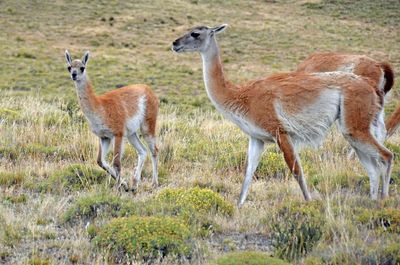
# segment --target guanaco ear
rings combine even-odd
[[[70,66],[72,62],[70,53],[69,53],[67,49],[65,52],[65,57],[68,65]]]
[[[82,63],[86,66],[87,63],[89,59],[90,53],[89,55],[89,51],[86,51],[82,59]]]
[[[228,25],[226,24],[222,24],[222,25],[212,28],[211,27],[211,31],[213,34],[217,34],[220,33],[224,31]]]

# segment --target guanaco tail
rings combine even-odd
[[[389,184],[393,154],[381,144],[371,132],[380,129],[381,124],[375,121],[383,111],[383,99],[376,92],[372,81],[351,73],[338,72],[316,73],[297,72],[277,74],[241,85],[235,85],[228,81],[223,71],[219,50],[215,36],[226,28],[226,24],[211,28],[204,26],[196,27],[173,42],[172,48],[176,53],[187,52],[200,52],[203,63],[203,75],[206,91],[211,101],[219,112],[234,123],[245,133],[249,136],[248,161],[244,180],[238,203],[239,208],[243,204],[247,196],[251,180],[257,167],[264,148],[264,143],[271,142],[277,143],[289,168],[298,182],[306,201],[311,199],[306,183],[297,150],[304,145],[318,146],[333,123],[338,119],[340,129],[344,137],[355,150],[362,164],[368,173],[370,181],[370,194],[372,199],[378,199],[379,179],[381,175],[383,184],[381,197],[388,197]]]
[[[109,173],[117,182],[118,187],[123,186],[127,192],[130,188],[134,190],[138,185],[141,179],[141,173],[147,154],[146,148],[139,138],[138,133],[141,132],[147,144],[151,154],[152,166],[153,171],[152,182],[154,186],[158,185],[157,153],[156,138],[156,124],[159,104],[156,96],[148,86],[140,84],[127,86],[114,90],[108,92],[102,95],[96,95],[87,74],[87,63],[89,59],[89,52],[86,52],[81,60],[72,60],[71,56],[67,50],[65,56],[67,63],[69,73],[75,85],[79,103],[81,108],[89,123],[91,129],[94,134],[99,137],[99,149],[97,161],[98,165]],[[125,136],[131,145],[136,149],[138,156],[137,166],[128,186],[126,182],[121,179],[121,161],[123,149],[123,140]],[[114,145],[113,168],[106,162],[106,156],[113,141]]]

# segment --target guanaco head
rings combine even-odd
[[[179,53],[182,52],[193,52],[197,51],[202,52],[206,51],[209,46],[210,42],[214,35],[224,31],[228,24],[223,24],[216,27],[211,28],[204,26],[199,26],[192,29],[187,33],[174,41],[172,46],[172,50]]]
[[[86,73],[85,68],[86,70],[86,65],[89,59],[89,51],[86,51],[82,59],[83,60],[76,59],[72,61],[72,59],[70,54],[67,49],[65,52],[65,56],[67,63],[67,68],[71,76],[72,80],[76,81],[80,81],[85,78]]]

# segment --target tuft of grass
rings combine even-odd
[[[8,159],[14,161],[20,156],[20,152],[14,147],[0,147],[0,158]]]
[[[71,123],[71,119],[68,113],[63,112],[61,113],[56,112],[57,113],[53,112],[49,113],[46,113],[43,118],[43,122],[45,126],[49,127],[54,126],[67,126]]]
[[[49,178],[37,184],[36,188],[40,191],[45,192],[60,192],[64,191],[68,192],[87,189],[91,189],[93,185],[102,183],[108,177],[105,171],[90,166],[79,164],[73,164],[63,169],[59,170],[52,173]]]
[[[362,224],[368,225],[371,229],[379,229],[383,231],[386,231],[390,233],[400,233],[400,209],[394,208],[385,208],[381,209],[362,209],[361,213],[357,217],[358,221]]]
[[[290,264],[278,258],[271,257],[265,253],[253,251],[242,251],[240,252],[234,252],[223,255],[219,257],[214,261],[209,264],[211,265],[288,265]]]
[[[3,198],[3,202],[6,202],[14,204],[25,203],[26,203],[27,199],[27,195],[25,194],[18,194],[16,195],[5,195]]]
[[[123,199],[119,196],[102,193],[100,194],[96,194],[84,196],[81,197],[76,200],[65,213],[62,219],[65,222],[71,222],[75,220],[81,219],[85,220],[89,219],[93,219],[97,217],[118,217],[127,216],[131,214],[135,213],[136,207],[132,201],[128,199]]]
[[[23,237],[24,232],[20,226],[12,223],[10,223],[2,216],[0,216],[0,245],[2,245],[10,247],[16,247],[21,241]]]
[[[3,108],[0,108],[0,122],[3,121],[8,122],[12,122],[19,121],[21,118],[21,114],[19,110]]]
[[[366,195],[370,194],[369,193],[369,180],[367,176],[358,175],[351,171],[347,170],[342,172],[335,172],[328,174],[324,173],[320,174],[316,174],[311,177],[309,183],[313,186],[320,192],[323,194],[329,194],[334,192],[338,190],[352,190],[356,191],[361,192]]]
[[[98,230],[97,236],[93,240],[95,246],[102,251],[108,253],[112,259],[125,262],[134,260],[139,261],[149,261],[171,255],[173,256],[190,258],[194,249],[189,228],[180,219],[169,217],[142,217],[132,216],[130,217],[116,218]]]
[[[0,186],[10,187],[13,186],[19,186],[24,182],[25,178],[25,173],[21,172],[0,172]]]
[[[33,255],[27,262],[27,264],[32,265],[50,265],[51,263],[50,264],[50,259],[48,258],[44,258],[37,255]]]
[[[64,159],[68,158],[71,156],[67,152],[62,149],[58,147],[52,146],[48,146],[38,143],[31,143],[23,147],[20,153],[24,153],[27,154],[31,156],[43,156],[47,159],[53,158]]]

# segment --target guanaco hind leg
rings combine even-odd
[[[158,149],[156,143],[156,138],[153,136],[149,135],[145,135],[144,138],[149,148],[151,154],[152,168],[152,185],[155,187],[159,186],[158,185]]]
[[[141,175],[144,164],[147,154],[146,148],[145,147],[140,140],[137,134],[135,133],[134,133],[127,137],[131,145],[136,149],[138,156],[138,161],[134,174],[131,179],[130,184],[131,189],[133,190],[137,189],[138,184],[139,184],[141,179]]]
[[[278,135],[277,140],[279,146],[284,155],[284,158],[289,168],[294,176],[298,182],[302,191],[304,197],[306,201],[312,200],[309,192],[307,186],[304,176],[299,157],[295,150],[293,146],[293,144],[290,138],[287,134],[282,133]]]

